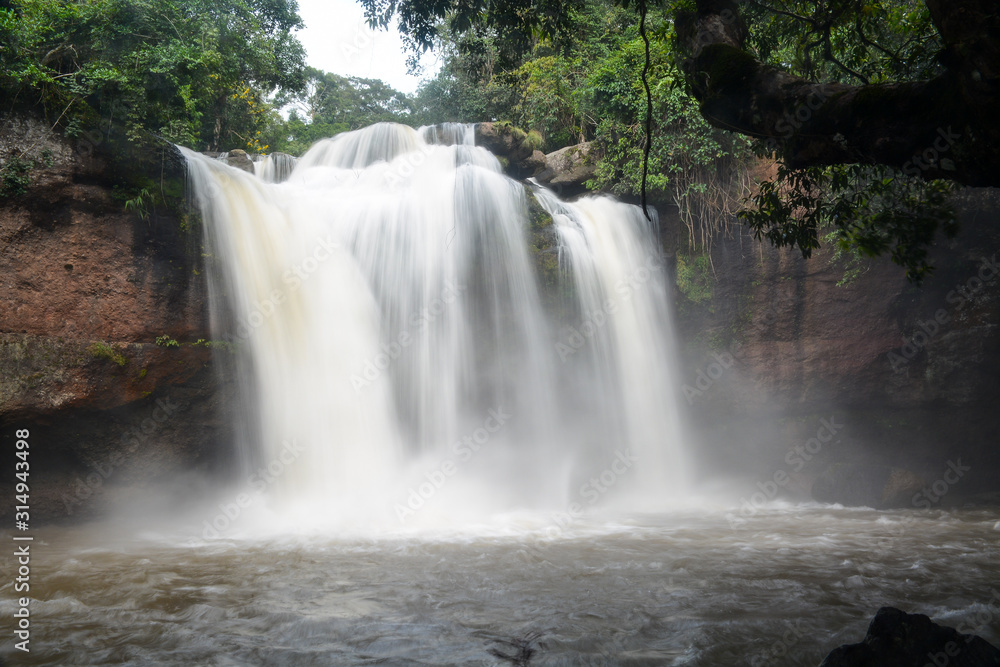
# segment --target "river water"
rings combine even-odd
[[[5,641],[6,658],[23,665],[505,665],[489,651],[515,652],[501,640],[533,639],[530,665],[816,665],[837,644],[859,642],[873,613],[883,604],[930,615],[935,621],[977,633],[996,645],[1000,639],[1000,526],[995,510],[879,511],[812,505],[770,505],[745,518],[734,509],[699,502],[699,507],[658,514],[564,517],[536,513],[499,515],[477,524],[406,532],[353,530],[334,537],[327,531],[233,526],[227,533],[206,540],[190,523],[197,514],[144,528],[126,520],[37,531],[32,548],[32,652],[20,655]],[[14,609],[10,585],[3,589],[4,615]]]

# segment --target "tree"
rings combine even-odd
[[[196,148],[255,147],[260,129],[270,121],[266,97],[277,90],[295,90],[303,85],[304,51],[292,32],[301,25],[294,0],[92,0],[88,2],[63,2],[55,0],[13,0],[7,9],[0,8],[0,87],[11,104],[39,106],[58,119],[71,134],[83,125],[123,124],[130,134],[147,131]]]
[[[315,141],[379,122],[413,123],[413,103],[409,97],[379,80],[356,77],[345,77],[311,68],[306,68],[306,86],[302,92],[278,97],[274,103],[291,109],[287,122],[277,122],[266,132],[271,148],[296,155],[303,154]]]
[[[823,226],[833,226],[831,237],[841,248],[872,256],[888,253],[917,283],[933,269],[927,263],[928,249],[940,231],[952,237],[958,229],[950,195],[956,185],[993,186],[1000,184],[1000,162],[993,148],[1000,134],[993,120],[1000,109],[1000,17],[994,3],[978,0],[880,3],[861,0],[803,3],[748,3],[745,12],[729,0],[699,0],[675,13],[675,29],[689,91],[699,100],[702,115],[713,125],[753,137],[781,160],[777,178],[764,183],[743,216],[755,234],[779,246],[797,247],[809,257]],[[767,22],[778,25],[777,37],[795,35],[791,68],[767,62]]]
[[[889,253],[917,281],[928,272],[926,249],[939,231],[954,235],[956,227],[948,196],[955,185],[1000,186],[1000,159],[993,147],[1000,145],[1000,129],[994,121],[1000,110],[1000,14],[991,0],[942,0],[883,2],[876,0],[751,1],[715,0],[676,0],[665,7],[669,23],[652,32],[671,46],[686,91],[693,96],[704,119],[717,128],[756,139],[760,153],[776,158],[781,163],[777,179],[765,182],[743,216],[757,235],[777,244],[798,247],[807,257],[818,244],[819,229],[832,225],[837,243],[865,254]],[[499,3],[414,0],[362,0],[372,21],[386,25],[393,11],[398,11],[417,48],[428,48],[436,23],[495,36],[515,35],[514,51],[541,34],[572,41],[566,31],[574,5],[554,4],[544,22],[517,13],[526,0]],[[647,2],[620,1],[646,15]]]
[[[847,164],[884,165],[927,180],[943,178],[971,186],[1000,186],[1000,156],[996,153],[1000,132],[995,120],[1000,112],[1000,12],[991,0],[927,0],[926,5],[942,48],[936,55],[940,66],[931,78],[907,81],[872,81],[836,58],[832,41],[839,26],[856,27],[857,42],[867,41],[863,25],[873,22],[866,16],[885,9],[881,3],[852,0],[800,4],[802,12],[791,16],[804,27],[807,44],[820,46],[825,56],[862,84],[857,85],[836,81],[817,82],[761,60],[749,52],[750,30],[736,3],[726,0],[697,0],[695,8],[677,12],[675,22],[678,39],[689,55],[684,67],[687,80],[705,118],[715,126],[770,141],[790,169]],[[884,48],[872,42],[871,49]]]

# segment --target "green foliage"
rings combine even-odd
[[[113,362],[120,367],[124,367],[128,362],[127,358],[106,342],[101,341],[97,341],[88,346],[88,351],[93,357],[101,359],[107,359]]]
[[[221,340],[213,340],[199,339],[191,344],[192,346],[219,349],[229,353],[234,353],[237,349],[235,344],[229,341]]]
[[[672,64],[667,47],[661,40],[652,44],[650,74],[653,109],[653,143],[650,151],[647,191],[651,201],[676,205],[688,232],[689,249],[708,248],[715,237],[724,232],[737,208],[739,199],[749,187],[748,164],[753,160],[749,142],[745,138],[712,128],[699,113],[697,103],[675,84],[682,77]],[[644,47],[637,34],[629,31],[627,40],[596,68],[590,79],[597,99],[606,110],[601,113],[595,136],[604,149],[604,156],[591,185],[622,195],[635,195],[640,189],[645,132],[639,120],[644,117],[646,105],[640,74],[643,65]]]
[[[711,300],[713,296],[714,280],[709,259],[706,254],[687,256],[678,253],[676,260],[676,286],[690,302],[697,304]]]
[[[31,172],[35,165],[32,161],[19,156],[11,156],[0,168],[0,198],[18,196],[25,193],[31,182]]]
[[[955,185],[946,181],[922,181],[890,168],[855,165],[795,170],[779,165],[776,179],[761,182],[759,192],[750,199],[753,206],[739,213],[757,238],[765,238],[777,247],[798,248],[806,258],[819,246],[819,230],[828,227],[834,228],[827,238],[835,241],[841,251],[871,257],[889,254],[894,262],[905,268],[908,279],[918,283],[933,270],[927,262],[928,249],[938,231],[943,231],[948,238],[953,237],[958,231],[956,216],[951,200]]]
[[[585,5],[583,0],[508,0],[501,2],[484,0],[360,0],[370,24],[384,28],[390,25],[394,16],[399,18],[399,28],[412,53],[411,66],[416,67],[419,54],[435,45],[442,29],[458,34],[493,35],[500,68],[510,69],[521,55],[533,48],[540,38],[546,37],[561,41],[574,37],[573,12]]]
[[[838,287],[843,287],[852,283],[871,268],[871,258],[864,256],[853,250],[845,244],[838,243],[841,236],[840,230],[834,229],[826,232],[821,238],[822,242],[833,247],[829,260],[829,265],[839,265],[843,271],[842,277],[836,283]]]
[[[147,188],[143,188],[138,191],[136,197],[126,200],[124,204],[125,210],[134,213],[142,220],[148,219],[149,213],[149,205],[152,200],[152,196]]]
[[[304,51],[291,32],[301,26],[293,0],[89,0],[85,2],[62,2],[58,0],[11,0],[7,9],[0,9],[0,87],[11,100],[43,107],[51,116],[59,118],[70,135],[98,126],[98,120],[123,124],[133,138],[144,130],[191,147],[218,149],[221,143],[253,146],[253,139],[269,116],[262,99],[277,89],[301,89]]]
[[[956,217],[949,201],[954,185],[943,181],[924,182],[888,168],[858,165],[792,170],[780,163],[777,178],[761,183],[758,193],[747,201],[752,205],[740,213],[758,238],[765,238],[778,247],[796,247],[807,257],[820,245],[820,229],[830,229],[821,240],[836,244],[834,256],[847,262],[843,283],[852,280],[867,263],[868,258],[888,253],[905,270],[910,281],[918,282],[933,269],[927,264],[927,250],[940,230],[949,238],[957,232]],[[778,0],[744,6],[745,17],[752,26],[750,42],[758,57],[808,79],[868,84],[931,78],[942,72],[940,39],[925,3],[915,0],[894,3],[845,0],[797,3]]]
[[[296,155],[302,154],[315,142],[342,132],[357,129],[379,122],[413,123],[412,99],[379,80],[356,77],[345,77],[308,68],[306,74],[307,85],[303,93],[281,97],[280,102],[292,106],[287,122],[275,122],[265,132],[270,148]]]
[[[495,120],[526,128],[543,141],[531,140],[530,148],[548,151],[585,141],[596,141],[599,148],[596,176],[587,186],[634,198],[640,190],[646,104],[641,78],[645,52],[633,12],[609,2],[592,0],[571,9],[565,24],[572,38],[548,39],[540,36],[531,48],[505,63],[499,37],[485,28],[459,33],[447,26],[438,34],[445,64],[436,78],[422,87],[414,101],[416,115],[422,122]],[[691,249],[706,246],[729,225],[749,184],[748,170],[741,167],[753,159],[748,140],[711,128],[698,112],[697,103],[674,84],[682,77],[671,57],[668,41],[673,35],[669,16],[658,10],[650,14],[650,22],[658,25],[659,40],[652,43],[650,76],[654,108],[654,134],[647,191],[653,204],[678,206],[686,225]]]
[[[155,343],[158,346],[169,348],[177,348],[181,346],[176,340],[172,338],[167,335],[162,335],[156,338]]]
[[[763,61],[777,64],[811,80],[842,81],[852,83],[879,83],[892,81],[929,79],[942,71],[938,56],[942,44],[926,4],[920,0],[887,2],[876,0],[810,0],[805,2],[785,0],[747,3],[740,8],[750,25],[750,46]]]
[[[588,0],[546,7],[545,17],[533,18],[530,0],[458,2],[454,0],[362,0],[372,21],[385,26],[396,13],[415,50],[436,46],[442,51],[445,64],[437,78],[424,86],[417,97],[417,116],[431,120],[506,120],[542,133],[548,150],[585,140],[596,140],[604,152],[590,186],[633,197],[640,186],[645,97],[640,80],[645,51],[637,30],[636,2]],[[926,184],[875,168],[849,167],[795,173],[783,166],[778,182],[765,182],[742,214],[757,235],[778,245],[797,247],[807,255],[820,244],[819,229],[832,226],[840,252],[859,258],[887,252],[917,281],[929,271],[926,249],[939,229],[952,235],[956,228],[946,200],[951,187],[940,182]],[[871,83],[929,79],[942,72],[948,57],[925,3],[917,0],[890,3],[877,0],[766,0],[738,4],[742,19],[749,26],[746,59],[756,58],[810,80]],[[697,9],[693,0],[681,0],[649,9],[647,21],[652,38],[650,77],[654,123],[648,189],[652,202],[677,204],[687,229],[690,250],[710,246],[713,238],[723,232],[754,187],[748,167],[755,164],[748,139],[710,128],[689,96],[691,83],[681,72],[688,48],[674,35],[674,19],[690,20]],[[739,62],[722,60],[716,76],[739,77]]]

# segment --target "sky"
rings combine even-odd
[[[433,76],[437,69],[434,53],[425,54],[422,59],[426,71],[420,76],[411,76],[406,73],[406,57],[398,31],[394,27],[387,31],[373,31],[367,26],[361,5],[353,0],[298,0],[299,14],[306,27],[296,34],[307,51],[307,62],[312,67],[344,76],[356,76],[383,80],[397,90],[407,93],[415,92],[422,78]]]

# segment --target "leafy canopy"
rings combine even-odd
[[[436,45],[446,56],[442,73],[418,95],[417,112],[454,120],[508,120],[543,133],[550,149],[579,140],[598,140],[606,150],[593,185],[631,194],[637,188],[645,101],[638,85],[643,56],[636,32],[638,2],[587,0],[546,4],[543,9],[528,0],[494,2],[457,0],[361,0],[372,22],[386,27],[395,14],[416,53]],[[804,170],[779,167],[748,202],[741,216],[758,237],[811,254],[822,238],[831,238],[842,248],[865,257],[887,253],[918,281],[930,271],[926,251],[939,231],[951,236],[957,230],[948,195],[954,186],[950,181],[925,181],[920,174],[882,166],[844,165]],[[867,85],[927,79],[939,74],[949,59],[924,2],[867,0],[750,0],[738,4],[750,56],[809,80]],[[694,15],[695,3],[690,0],[647,3],[654,41],[650,60],[654,119],[650,186],[653,197],[675,202],[688,214],[690,236],[708,240],[718,224],[695,224],[716,210],[725,215],[734,209],[732,195],[748,190],[743,178],[753,163],[744,138],[717,132],[699,117],[684,64],[691,54],[675,33],[675,22]],[[757,142],[756,152],[766,160],[776,160],[775,146]],[[725,196],[712,196],[724,184]]]
[[[63,118],[70,132],[98,124],[97,119],[123,123],[129,132],[150,131],[176,143],[216,150],[221,144],[254,146],[258,131],[268,122],[267,96],[278,90],[298,90],[304,85],[304,50],[292,32],[302,26],[294,0],[79,0],[71,3],[55,0],[13,0],[0,11],[0,88],[14,104],[42,106],[49,114]]]

